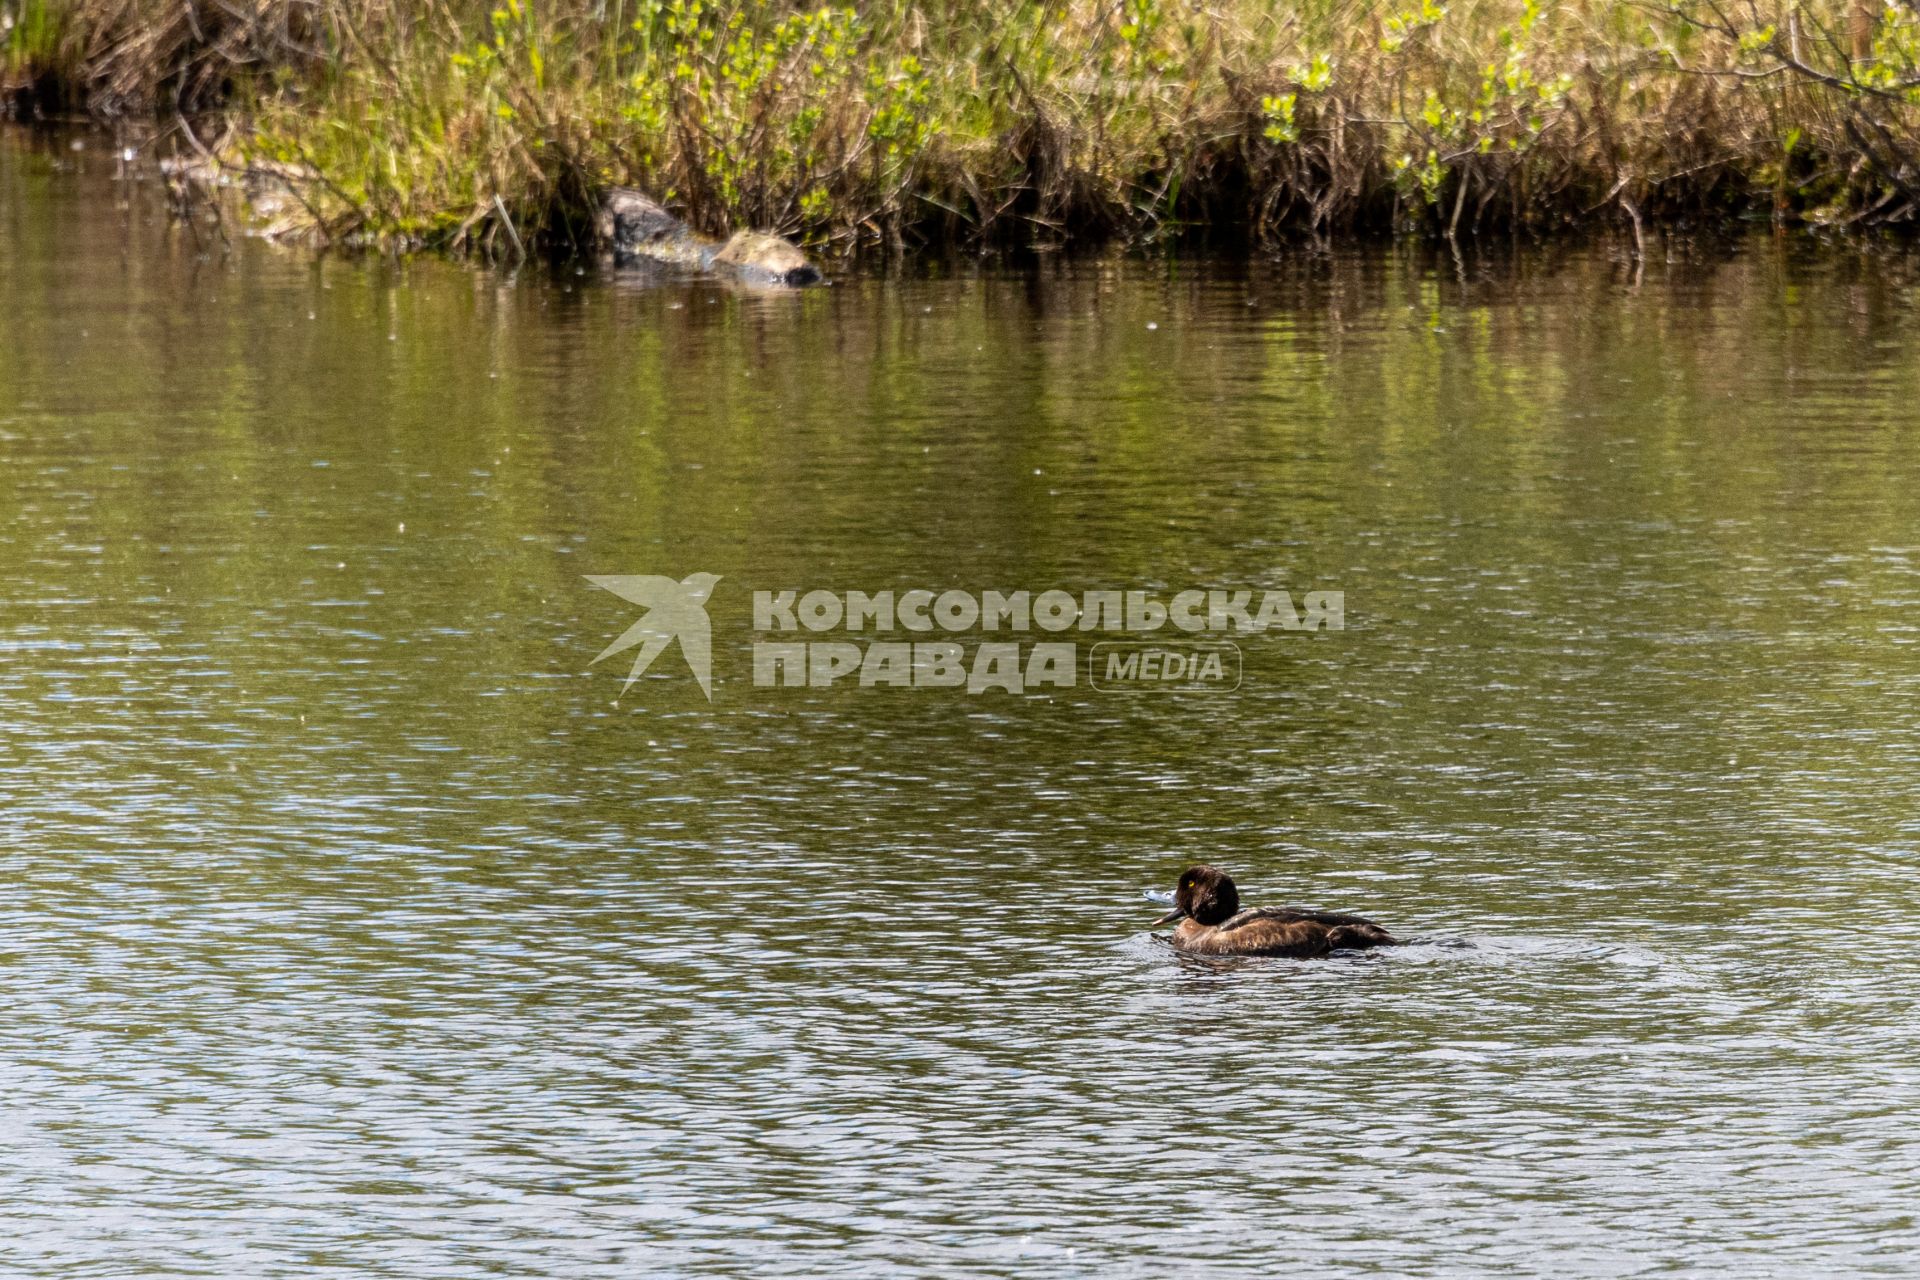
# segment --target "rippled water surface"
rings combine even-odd
[[[1602,248],[1460,264],[1404,250],[1270,263],[1061,262],[939,269],[782,297],[614,275],[338,260],[189,237],[97,144],[13,138],[0,153],[0,1263],[18,1276],[1273,1275],[1288,1273],[1909,1274],[1920,1268],[1920,733],[1920,321],[1910,260],[1753,243],[1633,267]],[[1346,630],[1249,636],[1239,692],[1173,696],[752,687],[747,591],[781,586],[1175,590],[1211,586],[1344,590]],[[1150,940],[1142,891],[1202,857],[1231,869],[1248,900],[1366,911],[1417,944],[1363,957],[1196,967]],[[588,664],[638,613],[581,575],[717,572],[713,704],[672,651],[622,698],[623,659]]]

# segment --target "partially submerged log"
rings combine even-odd
[[[644,260],[725,276],[753,285],[797,287],[819,283],[823,275],[791,241],[768,233],[741,230],[722,242],[703,237],[640,190],[615,187],[604,196],[595,222],[599,241],[620,261]],[[339,228],[329,226],[316,207],[333,188],[320,174],[305,166],[266,161],[231,162],[204,148],[198,156],[162,158],[158,168],[183,209],[194,203],[219,214],[223,205],[239,209],[252,233],[271,238],[302,237],[324,244]],[[453,242],[459,248],[469,227],[486,214],[496,210],[522,257],[526,252],[497,196],[490,210],[483,205]]]
[[[631,188],[613,188],[604,199],[596,222],[600,240],[620,259],[644,259],[697,270],[731,274],[751,283],[797,287],[821,282],[822,274],[794,244],[778,236],[754,231],[739,231],[723,242],[704,238],[644,193]]]

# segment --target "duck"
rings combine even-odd
[[[1174,909],[1153,922],[1154,927],[1179,922],[1169,941],[1178,950],[1197,954],[1319,958],[1338,950],[1367,949],[1398,944],[1398,940],[1378,924],[1358,916],[1291,908],[1240,908],[1238,892],[1230,876],[1214,866],[1195,865],[1181,873],[1173,895],[1149,894],[1150,898]]]

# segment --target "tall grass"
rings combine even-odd
[[[579,235],[597,192],[614,183],[644,186],[710,230],[747,223],[823,240],[1148,238],[1200,224],[1265,236],[1411,227],[1454,236],[1612,219],[1625,226],[1751,217],[1848,225],[1914,222],[1920,208],[1920,23],[1908,8],[1859,0],[1298,0],[889,0],[850,7],[718,0],[78,0],[3,0],[6,76],[17,91],[105,114],[227,112],[229,155],[299,177],[305,227],[324,237],[469,248],[498,244],[502,221],[551,244]]]

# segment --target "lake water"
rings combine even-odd
[[[1920,1260],[1920,325],[1913,258],[1759,240],[1634,264],[1605,246],[1454,261],[1407,248],[1249,264],[1108,260],[940,266],[790,295],[618,275],[346,260],[189,236],[98,140],[12,136],[0,152],[0,1267],[15,1276],[557,1276],[1493,1274],[1913,1274]],[[1346,628],[1243,636],[1244,680],[1231,694],[755,686],[752,589],[1177,590],[1341,590]],[[1363,911],[1416,944],[1363,957],[1196,966],[1150,940],[1146,889],[1205,859],[1233,872],[1246,900]],[[716,573],[712,703],[672,648],[623,696],[627,657],[592,661],[640,612],[582,575]]]

